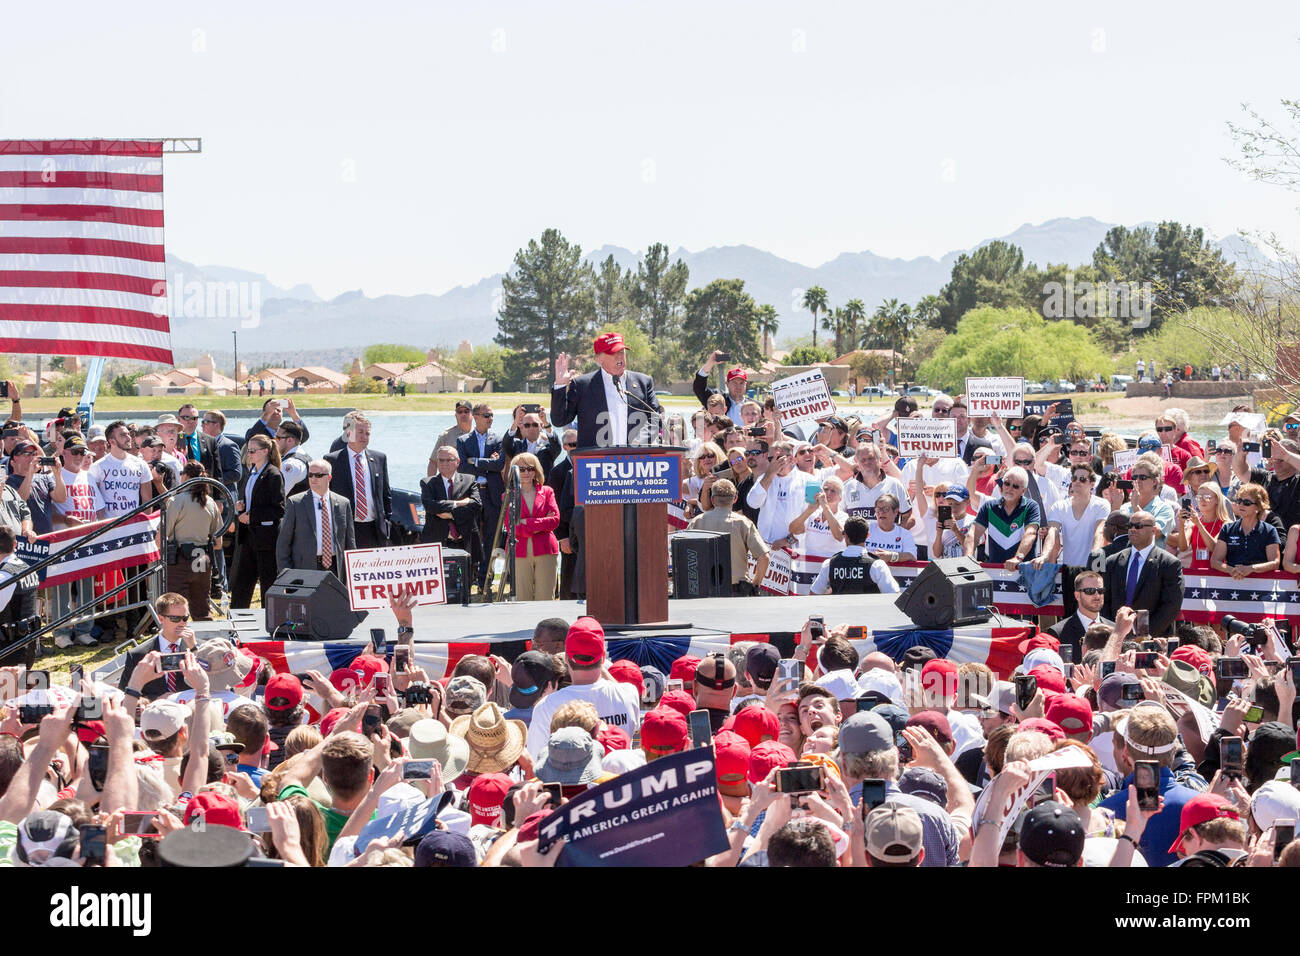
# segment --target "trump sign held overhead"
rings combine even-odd
[[[772,395],[779,418],[779,424],[783,428],[796,423],[818,420],[834,414],[835,405],[831,397],[829,388],[821,371],[816,370],[792,376],[773,382],[771,387]]]
[[[674,454],[589,455],[580,454],[575,456],[574,470],[576,503],[580,505],[615,504],[638,504],[670,502],[680,496],[680,458]]]
[[[957,457],[958,446],[955,420],[943,418],[937,419],[907,418],[899,420],[895,423],[900,457],[911,458],[923,455],[935,458]]]
[[[966,394],[965,398],[969,416],[990,416],[995,414],[1004,418],[1015,418],[1024,416],[1024,379],[1020,377],[967,377],[966,382]]]
[[[446,604],[446,594],[441,543],[429,543],[407,546],[352,550],[345,553],[350,608],[354,611],[382,610],[390,607],[389,598],[404,593],[416,596],[416,605]]]

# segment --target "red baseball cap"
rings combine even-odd
[[[685,748],[689,734],[687,720],[682,714],[670,707],[660,706],[646,713],[643,718],[641,728],[641,740],[643,749],[662,755],[679,752]]]
[[[507,793],[513,784],[512,780],[503,773],[489,773],[476,776],[468,789],[468,801],[472,824],[490,825],[495,821],[500,813]]]
[[[921,684],[924,689],[931,690],[937,686],[939,692],[945,695],[955,694],[957,681],[958,668],[955,662],[942,658],[937,658],[927,661],[921,668]]]
[[[1066,692],[1066,683],[1063,674],[1052,665],[1042,664],[1029,671],[1030,675],[1036,678],[1038,686],[1045,694],[1049,692],[1061,694]]]
[[[87,721],[77,726],[76,730],[78,738],[83,744],[92,744],[101,737],[106,736],[106,728],[102,720],[95,721]]]
[[[767,740],[776,740],[781,732],[778,717],[764,706],[753,705],[744,708],[730,718],[731,725],[730,729],[746,740],[752,749]]]
[[[553,811],[549,807],[530,814],[521,824],[516,841],[521,843],[534,841],[539,838],[539,823]]]
[[[1053,743],[1067,738],[1065,732],[1057,723],[1045,718],[1031,718],[1019,723],[1016,728],[1017,731],[1036,731],[1046,734]]]
[[[921,727],[929,731],[932,737],[941,742],[950,742],[954,740],[950,724],[945,715],[935,710],[924,710],[910,717],[904,725],[908,727]]]
[[[1176,854],[1182,850],[1183,838],[1190,828],[1218,818],[1225,818],[1240,820],[1240,815],[1233,805],[1222,796],[1204,791],[1189,799],[1181,809],[1179,837],[1169,848],[1169,853]]]
[[[770,739],[755,746],[751,750],[748,769],[748,778],[751,783],[763,782],[773,768],[782,767],[794,762],[798,759],[793,750],[786,744]]]
[[[644,695],[644,678],[639,667],[635,662],[624,659],[612,663],[609,668],[610,674],[616,681],[630,684],[637,688],[638,696]]]
[[[1205,650],[1195,645],[1181,645],[1170,655],[1170,659],[1184,662],[1195,668],[1198,672],[1205,676],[1209,676],[1213,669],[1213,659]]]
[[[598,336],[593,343],[593,349],[596,354],[614,354],[627,348],[621,334],[610,332]]]
[[[341,718],[349,712],[347,708],[340,707],[331,709],[321,719],[319,728],[322,736],[328,736]]]
[[[1056,637],[1047,632],[1040,631],[1034,635],[1020,642],[1018,650],[1023,655],[1035,649],[1044,648],[1059,652],[1061,642]]]
[[[593,617],[585,616],[577,619],[568,631],[565,643],[565,652],[570,664],[587,669],[600,666],[605,656],[605,636],[602,625]]]
[[[747,779],[751,752],[752,748],[748,741],[738,733],[723,730],[717,733],[713,739],[716,762],[716,771],[719,785],[734,786],[744,784]]]
[[[302,703],[303,695],[303,689],[300,680],[292,674],[276,674],[267,682],[264,693],[264,702],[267,710],[282,711],[290,710]]]
[[[1045,718],[1059,726],[1067,736],[1089,738],[1092,732],[1093,714],[1090,703],[1083,697],[1063,693],[1055,696],[1045,705]]]
[[[695,702],[692,696],[684,690],[675,690],[664,694],[659,701],[659,707],[667,707],[676,711],[686,718],[692,710],[696,709]]]
[[[692,684],[701,658],[687,655],[678,658],[672,663],[668,679],[681,679],[687,684]]]
[[[603,746],[606,754],[616,750],[627,750],[631,748],[632,738],[621,728],[605,724],[597,734],[595,740]]]
[[[747,374],[742,367],[738,366],[727,371],[726,376],[726,381],[729,382],[735,379],[747,380]]]
[[[363,654],[356,657],[350,665],[353,670],[359,672],[361,676],[361,687],[369,686],[375,674],[388,672],[387,661],[382,657],[371,654]]]
[[[200,817],[208,824],[225,826],[240,830],[245,830],[238,803],[230,797],[211,791],[203,791],[191,798],[185,808],[183,823],[188,826],[194,817]]]

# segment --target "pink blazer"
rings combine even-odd
[[[521,516],[516,529],[516,558],[529,557],[528,542],[532,541],[532,557],[559,553],[559,544],[554,531],[558,526],[560,518],[554,490],[546,485],[538,485],[536,491],[534,509],[530,511],[526,495],[521,497]]]

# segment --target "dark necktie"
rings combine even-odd
[[[1140,573],[1141,559],[1136,549],[1132,554],[1130,559],[1126,584],[1126,606],[1132,608],[1135,597],[1138,580]]]

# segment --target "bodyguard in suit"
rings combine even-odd
[[[568,354],[560,354],[556,360],[556,380],[552,393],[551,421],[556,428],[576,421],[579,448],[653,444],[658,441],[663,412],[658,402],[652,377],[626,370],[626,347],[619,333],[605,333],[594,339],[593,348],[598,369],[584,375],[575,375],[570,368]]]
[[[238,515],[236,526],[237,541],[230,604],[231,608],[249,608],[255,584],[260,586],[264,601],[277,573],[276,547],[280,526],[285,510],[283,478],[277,464],[279,458],[278,449],[270,438],[259,434],[249,439],[244,449],[248,470],[240,482],[236,504]]]
[[[310,490],[290,496],[276,545],[276,561],[278,572],[286,569],[331,571],[340,578],[344,577],[344,552],[357,548],[351,504],[345,497],[329,490],[332,471],[330,463],[324,459],[309,461],[306,480]]]
[[[171,592],[160,595],[154,602],[154,610],[161,624],[160,632],[127,651],[119,682],[119,689],[125,692],[132,687],[134,696],[152,700],[187,689],[189,685],[180,672],[163,672],[159,666],[147,666],[136,675],[137,666],[152,652],[163,654],[182,653],[195,647],[196,637],[190,625],[188,600],[180,593]],[[135,701],[128,699],[127,703],[134,705]]]
[[[1076,611],[1048,630],[1062,645],[1071,644],[1075,649],[1074,661],[1082,661],[1084,635],[1091,625],[1099,623],[1113,626],[1113,621],[1102,616],[1101,610],[1105,600],[1104,579],[1102,574],[1094,571],[1084,570],[1075,575],[1073,583],[1074,594],[1077,607]]]
[[[1184,583],[1182,566],[1177,557],[1155,545],[1156,524],[1152,514],[1136,509],[1129,517],[1129,546],[1106,560],[1104,575],[1105,599],[1101,610],[1104,615],[1113,620],[1119,607],[1129,606],[1136,611],[1145,610],[1149,612],[1151,636],[1164,636],[1169,634],[1181,608],[1184,595]]]
[[[330,489],[346,498],[352,506],[357,548],[387,547],[389,543],[392,509],[392,500],[386,457],[382,452],[368,450],[372,423],[363,415],[354,412],[354,418],[346,432],[347,446],[325,456],[332,469]]]
[[[208,474],[219,479],[231,493],[232,497],[236,494],[242,470],[240,443],[225,434],[226,418],[222,412],[216,409],[203,412],[201,426],[204,436],[212,439],[218,470],[208,470]],[[228,571],[232,569],[236,535],[232,533],[224,533],[222,548],[215,553],[212,580],[212,597],[219,603],[223,592],[228,586]],[[224,500],[218,500],[224,512],[225,506]],[[226,519],[233,520],[233,516],[223,515]]]
[[[475,405],[473,411],[474,429],[458,438],[456,444],[459,461],[458,471],[462,474],[472,476],[477,486],[482,505],[481,522],[481,553],[478,568],[478,581],[481,589],[485,580],[495,532],[501,511],[504,492],[503,470],[505,462],[505,455],[501,438],[491,428],[495,413],[489,404],[482,402]],[[426,523],[428,514],[426,505]]]
[[[177,449],[186,459],[200,461],[208,475],[215,476],[220,475],[220,463],[217,451],[217,440],[198,425],[204,417],[194,405],[186,403],[178,409],[177,415],[181,428],[177,441]]]

